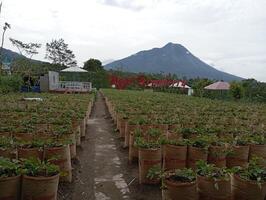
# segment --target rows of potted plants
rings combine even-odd
[[[255,104],[215,101],[214,100],[194,98],[172,94],[132,91],[102,90],[109,111],[120,134],[124,139],[124,146],[129,148],[129,163],[138,158],[139,168],[139,183],[157,184],[160,179],[147,176],[155,168],[168,172],[169,170],[174,171],[178,174],[195,174],[194,179],[192,175],[182,184],[182,192],[187,195],[181,198],[177,198],[175,190],[173,196],[165,199],[197,199],[197,190],[203,191],[200,196],[201,199],[231,199],[230,193],[231,193],[231,179],[232,170],[237,166],[242,169],[243,173],[251,169],[253,160],[258,156],[265,159],[266,147],[265,132],[266,134],[266,104]],[[260,172],[265,171],[265,162],[260,161],[259,165],[256,165]],[[216,182],[208,185],[209,178],[203,178],[212,175],[217,177],[213,177]],[[183,189],[187,182],[193,182],[193,186],[185,191]],[[235,189],[232,189],[234,196],[238,199],[238,194]],[[258,195],[264,196],[263,190],[257,191]],[[221,184],[219,192],[214,189]],[[188,192],[189,190],[196,191],[196,193]],[[237,177],[237,171],[233,172]],[[242,194],[241,199],[245,199]],[[156,132],[161,134],[156,135]]]
[[[249,149],[256,154],[261,154],[258,156],[264,156],[265,148],[265,120],[266,109],[265,105],[252,105],[244,103],[237,104],[233,102],[225,102],[209,100],[209,99],[204,100],[196,98],[187,97],[171,94],[131,91],[103,90],[107,106],[115,123],[117,124],[117,128],[120,132],[120,136],[125,138],[124,147],[129,147],[129,161],[131,162],[134,157],[137,157],[136,149],[134,147],[134,136],[136,129],[140,129],[145,132],[147,128],[151,128],[161,126],[163,132],[169,132],[166,134],[177,137],[182,134],[184,138],[188,137],[192,138],[199,135],[216,135],[227,140],[232,140],[232,138],[240,138],[233,140],[231,157],[234,163],[230,164],[230,156],[228,156],[228,164],[234,166],[245,162],[249,156]],[[225,162],[225,155],[219,149],[225,149],[224,145],[229,142],[225,141],[222,142],[217,140],[212,143],[210,148],[213,153],[208,159],[211,161],[215,157],[220,157],[214,162],[219,165],[223,166]],[[242,136],[247,133],[252,134],[257,138],[247,145]],[[196,143],[191,146],[204,145],[204,140],[194,142]],[[236,155],[239,159],[237,162]],[[217,153],[222,154],[218,156]],[[239,157],[242,152],[243,155]],[[219,119],[223,119],[221,122]]]
[[[263,144],[257,145],[251,145],[252,148],[260,149],[255,152],[249,151],[250,147],[249,145],[243,146],[236,145],[236,142],[244,141],[254,141],[254,135],[241,135],[241,137],[233,138],[224,138],[211,135],[201,135],[188,139],[177,138],[176,140],[168,138],[168,134],[164,135],[161,130],[152,128],[146,132],[142,132],[137,129],[137,133],[135,133],[134,151],[134,157],[139,159],[139,179],[140,183],[149,183],[149,181],[145,179],[147,172],[152,166],[161,166],[161,161],[163,160],[162,164],[163,168],[167,170],[187,167],[192,169],[196,169],[196,164],[198,160],[203,160],[218,167],[226,167],[231,168],[237,166],[245,167],[252,158],[263,155],[266,145],[264,140]],[[238,151],[244,147],[246,147],[248,151],[244,154],[240,151]]]
[[[244,168],[238,167],[232,169],[224,168],[219,168],[212,164],[208,164],[202,160],[198,161],[196,171],[189,168],[175,169],[164,171],[157,167],[151,168],[148,173],[147,178],[154,180],[161,180],[162,186],[162,200],[173,200],[177,199],[192,200],[238,200],[242,199],[249,200],[264,200],[266,193],[266,167],[261,166],[258,161],[262,158],[253,158],[247,167]]]
[[[72,172],[71,159],[76,158],[76,147],[81,144],[81,138],[85,137],[86,127],[86,123],[91,111],[93,103],[94,95],[90,94],[86,95],[81,95],[77,94],[73,95],[69,94],[65,95],[49,94],[38,94],[38,97],[41,97],[42,101],[25,101],[23,94],[11,94],[0,97],[1,102],[0,107],[0,156],[12,159],[18,159],[20,160],[32,157],[40,159],[42,161],[56,157],[57,159],[50,161],[60,168],[61,174],[60,181],[72,182]],[[36,94],[27,94],[27,97],[37,97]]]
[[[57,194],[59,179],[60,170],[58,166],[51,164],[50,160],[42,161],[36,158],[25,159],[21,160],[17,160],[0,157],[0,199],[25,200],[34,199],[38,199],[57,200]]]
[[[167,124],[169,128],[174,127],[177,125],[183,128],[191,128],[206,132],[214,132],[224,134],[233,134],[245,132],[264,133],[265,129],[264,123],[266,119],[266,104],[255,104],[217,101],[208,99],[203,99],[171,94],[134,91],[103,90],[110,113],[117,123],[119,129],[120,121],[123,121],[121,129],[122,135],[127,134],[123,128],[127,124],[131,125],[148,124]]]

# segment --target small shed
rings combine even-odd
[[[204,89],[209,90],[229,90],[230,88],[230,84],[227,82],[220,81],[216,82],[212,84],[205,87]]]
[[[229,97],[230,84],[227,82],[219,81],[205,87],[204,94],[203,96],[210,98],[217,99],[225,99]]]

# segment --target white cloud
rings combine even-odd
[[[44,59],[45,43],[55,38],[63,37],[74,51],[80,64],[90,57],[95,57],[102,60],[117,59],[130,55],[144,49],[163,46],[168,42],[181,43],[195,55],[204,60],[211,60],[218,69],[244,77],[254,77],[260,80],[266,81],[266,65],[265,61],[266,49],[266,16],[265,12],[266,6],[266,0],[149,0],[92,0],[88,1],[80,0],[73,1],[67,0],[48,0],[44,1],[30,0],[3,0],[3,10],[0,22],[8,21],[12,25],[12,29],[7,32],[7,37],[13,37],[28,42],[41,42],[43,46],[41,53],[35,58]],[[7,40],[5,47],[15,50]]]

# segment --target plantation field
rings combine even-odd
[[[73,178],[72,173],[73,168],[71,160],[77,158],[77,146],[81,146],[81,137],[85,138],[87,122],[91,112],[94,98],[94,94],[65,94],[9,94],[0,96],[0,195],[0,199],[57,199],[58,187],[59,180],[63,182],[71,183]],[[24,100],[25,96],[32,100]],[[34,100],[31,98],[38,98],[38,100]]]
[[[163,200],[178,199],[190,200],[195,199],[231,199],[264,200],[266,195],[266,141],[265,137],[266,131],[266,105],[227,101],[222,101],[171,94],[139,91],[122,91],[110,90],[102,90],[109,111],[116,125],[120,137],[124,139],[124,148],[128,148],[128,161],[132,164],[138,160],[138,183],[143,184],[162,184],[162,196]]]
[[[172,126],[174,125],[181,129],[189,129],[194,132],[201,133],[252,133],[265,133],[266,129],[266,104],[256,104],[235,102],[217,101],[204,98],[188,97],[189,96],[161,93],[128,91],[107,90],[102,90],[108,99],[112,104],[117,115],[122,118],[127,119],[129,124],[166,124]]]
[[[77,126],[79,125],[86,115],[90,103],[93,98],[93,95],[73,95],[69,94],[65,95],[47,94],[33,94],[29,95],[15,94],[3,95],[0,98],[0,134],[9,133],[14,134],[18,133],[33,134],[39,133],[57,136],[55,135],[69,134],[73,133]],[[27,101],[23,100],[24,97],[31,98],[37,97],[42,99],[42,101]]]
[[[15,197],[23,199],[33,198],[38,199],[50,198],[54,200],[59,199],[78,199],[82,193],[83,199],[103,198],[116,199],[150,199],[159,200],[182,199],[186,200],[197,199],[231,199],[264,200],[266,193],[266,141],[265,137],[266,129],[266,104],[213,100],[174,94],[146,91],[135,91],[103,89],[97,95],[89,94],[11,94],[0,96],[0,198]],[[49,190],[44,191],[45,185],[35,184],[39,179],[43,179]],[[24,97],[41,98],[41,101],[26,101]],[[160,192],[160,183],[163,187]]]

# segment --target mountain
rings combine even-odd
[[[160,72],[175,74],[181,77],[185,76],[188,78],[198,78],[196,77],[228,81],[237,80],[241,80],[242,78],[231,74],[220,71],[216,69],[205,63],[201,60],[195,56],[187,49],[183,46],[179,44],[168,43],[168,44],[161,48],[156,48],[140,52],[120,60],[115,61],[105,65],[105,69],[114,69],[137,73],[141,72],[146,73],[162,73]]]
[[[7,63],[11,62],[16,59],[18,58],[25,57],[21,55],[8,49],[3,48],[3,53],[2,51],[3,58],[3,62],[7,62]]]

